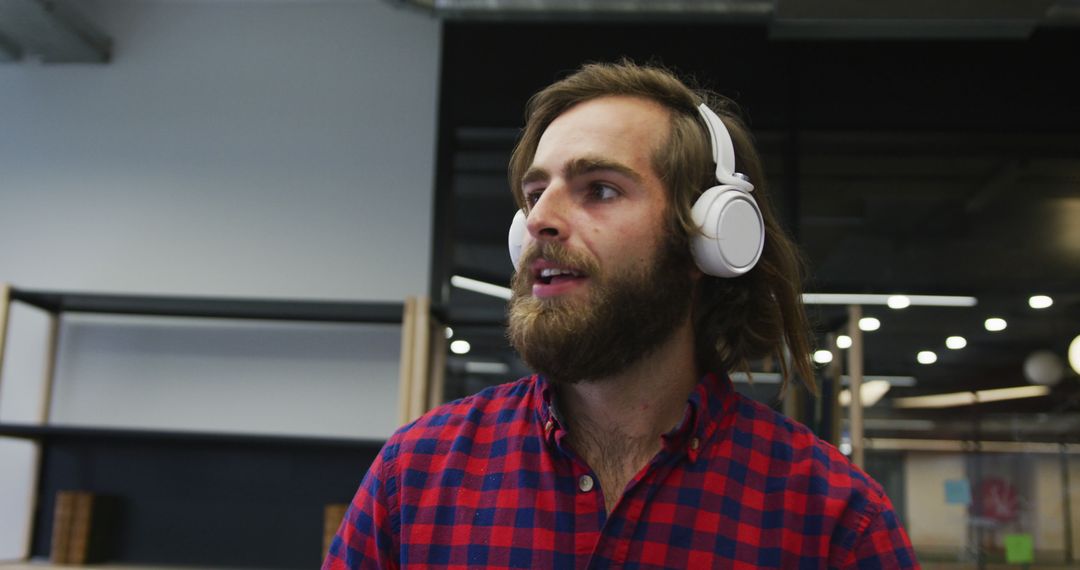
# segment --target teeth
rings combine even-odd
[[[549,278],[561,275],[568,275],[578,277],[581,275],[574,271],[566,269],[549,268],[545,268],[540,270],[540,277],[545,278]]]

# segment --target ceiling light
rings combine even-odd
[[[451,351],[455,354],[461,355],[466,354],[470,351],[471,347],[470,343],[464,340],[458,340],[451,342],[450,347]]]
[[[937,427],[937,423],[932,420],[897,418],[864,418],[864,428],[868,430],[888,430],[911,431],[932,431]]]
[[[863,407],[870,407],[876,404],[889,390],[891,386],[889,382],[884,380],[876,380],[863,383],[860,388],[860,397]],[[851,394],[850,390],[844,390],[838,395],[839,403],[843,406],[849,406],[851,403]]]
[[[1050,393],[1050,388],[1046,386],[1024,386],[1020,387],[986,390],[974,392],[962,392],[913,397],[899,398],[893,400],[894,407],[901,408],[932,408],[951,407],[1006,400],[1045,396]]]
[[[1023,366],[1024,375],[1032,384],[1051,386],[1058,384],[1065,374],[1065,365],[1057,354],[1049,350],[1037,350],[1029,355],[1025,360]]]
[[[864,406],[869,407],[879,402],[890,389],[891,385],[888,381],[880,380],[865,382],[861,387],[861,398]]]
[[[874,294],[845,294],[823,293],[804,293],[802,297],[805,304],[818,305],[889,305],[889,299],[896,295]],[[968,296],[913,295],[907,296],[910,305],[919,306],[937,306],[970,307],[978,305],[977,298]]]
[[[1071,367],[1077,374],[1080,374],[1080,335],[1078,335],[1071,343],[1068,350],[1068,360]]]
[[[511,289],[501,286],[460,276],[455,275],[451,277],[451,285],[463,289],[507,300],[511,298]]]
[[[935,352],[931,351],[920,351],[917,355],[917,361],[922,364],[927,365],[935,363],[937,360],[937,356]]]
[[[977,391],[975,393],[978,402],[982,403],[987,402],[1026,398],[1044,396],[1050,393],[1050,387],[1038,385],[1040,386],[1027,386]]]
[[[946,339],[945,343],[947,347],[952,350],[957,350],[965,348],[967,346],[967,342],[965,338],[961,336],[951,336]]]
[[[915,386],[917,382],[916,378],[912,376],[898,376],[876,375],[863,375],[863,384],[874,381],[887,381],[891,386],[904,387],[908,387]],[[842,385],[846,386],[850,385],[850,377],[847,375],[841,375],[841,381]]]
[[[911,305],[911,300],[909,297],[902,295],[893,295],[888,297],[887,302],[888,306],[893,309],[901,309],[906,308]]]
[[[1050,297],[1045,295],[1034,295],[1029,298],[1029,306],[1034,309],[1044,309],[1052,306],[1054,300]]]
[[[912,376],[863,375],[863,384],[873,381],[879,380],[888,382],[891,386],[904,387],[909,387],[917,385],[917,379]],[[754,383],[761,384],[779,384],[782,379],[781,374],[776,372],[752,372],[752,377]],[[733,372],[729,374],[732,381],[738,383],[750,383],[751,376],[744,372]],[[845,386],[850,385],[850,377],[847,375],[841,375],[841,383]]]
[[[465,373],[480,374],[502,375],[510,372],[510,367],[506,363],[498,362],[469,361],[465,363]]]
[[[742,383],[769,384],[778,384],[782,382],[782,374],[774,372],[754,372],[748,375],[746,372],[732,372],[729,376],[733,382]]]
[[[1007,326],[1007,322],[1001,318],[994,317],[986,319],[984,325],[987,331],[996,332],[1004,330]]]
[[[865,317],[859,320],[859,328],[863,331],[869,332],[878,330],[881,325],[880,321],[876,318],[872,317]]]
[[[976,397],[973,392],[960,392],[954,393],[941,394],[900,398],[893,399],[893,406],[897,408],[933,408],[952,407],[970,405],[977,403]]]
[[[852,338],[847,335],[839,335],[836,339],[836,346],[840,349],[846,349],[852,347]]]
[[[446,327],[445,330],[445,338],[448,339],[452,338],[454,333],[453,329],[450,327]]]
[[[833,359],[833,355],[831,351],[822,349],[824,350],[818,350],[814,352],[813,357],[814,362],[821,364],[826,364],[830,363]]]

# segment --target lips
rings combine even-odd
[[[587,278],[585,272],[573,267],[566,266],[541,259],[533,263],[531,267],[533,282],[532,291],[534,296],[541,298],[551,297],[566,294],[584,283]]]
[[[571,279],[581,278],[585,275],[573,269],[549,268],[540,270],[536,276],[536,281],[546,284],[556,283]]]

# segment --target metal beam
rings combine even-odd
[[[778,0],[770,31],[770,37],[788,39],[903,39],[970,38],[1026,39],[1042,21],[1048,9],[1054,5],[1054,0],[955,0],[949,3],[932,0],[819,0],[815,2],[804,2],[797,0]]]
[[[0,62],[15,61],[21,58],[21,51],[17,45],[11,40],[0,34]]]
[[[851,305],[848,309],[849,335],[852,339],[852,344],[847,353],[847,367],[850,379],[850,391],[852,395],[850,409],[849,433],[851,442],[851,458],[854,464],[860,468],[864,468],[864,435],[863,408],[860,396],[864,372],[863,335],[858,323],[862,317],[862,307],[858,305]]]
[[[107,63],[111,57],[112,41],[72,7],[70,3],[50,0],[0,0],[0,60],[5,53],[10,61],[31,57],[46,63]]]

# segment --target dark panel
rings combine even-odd
[[[163,316],[200,317],[341,322],[401,323],[404,306],[400,303],[363,303],[281,300],[255,300],[235,298],[195,297],[103,294],[12,289],[11,299],[33,305],[51,312],[74,312]]]
[[[1080,127],[1080,87],[1062,76],[1080,49],[1080,35],[1071,30],[1040,29],[1027,41],[987,40],[951,41],[774,41],[764,25],[587,23],[445,23],[444,68],[454,79],[443,96],[449,98],[459,126],[519,127],[529,95],[587,61],[613,60],[626,55],[638,61],[659,61],[706,81],[706,85],[736,99],[751,116],[753,129],[865,129],[1002,131],[1007,130],[1064,132]]]
[[[114,562],[272,568],[315,568],[322,559],[323,508],[325,504],[349,502],[378,451],[377,444],[364,448],[340,448],[188,442],[169,444],[139,439],[105,439],[94,441],[59,440],[44,446],[39,509],[34,524],[33,556],[48,556],[55,491],[77,489],[116,497],[120,506],[119,522],[111,544]]]

